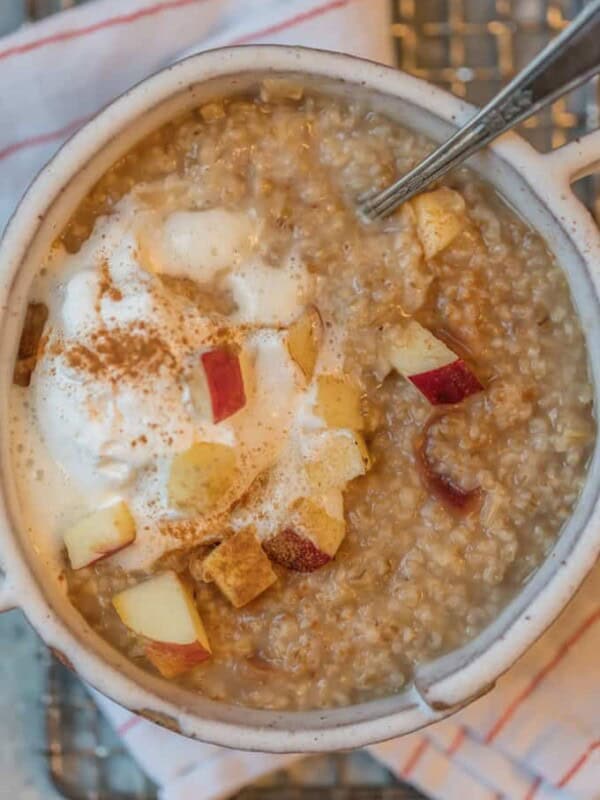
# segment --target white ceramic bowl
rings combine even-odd
[[[485,692],[546,628],[566,604],[596,560],[600,547],[600,455],[596,445],[583,492],[573,515],[544,564],[498,618],[475,639],[462,648],[417,669],[413,686],[394,696],[344,708],[309,712],[256,711],[207,700],[140,670],[100,638],[67,601],[57,575],[48,570],[35,551],[35,542],[24,535],[10,464],[7,425],[0,423],[1,460],[0,553],[5,576],[0,593],[0,608],[21,607],[39,634],[83,679],[124,706],[190,736],[232,747],[279,752],[329,750],[355,747],[412,731],[443,717]],[[356,98],[439,141],[473,113],[472,108],[438,89],[395,70],[339,54],[290,47],[254,46],[205,52],[178,63],[130,90],[85,126],[60,151],[31,185],[10,223],[0,249],[0,420],[7,420],[7,396],[30,282],[44,253],[85,194],[107,168],[138,141],[168,119],[215,96],[245,91],[266,75],[293,75],[308,87],[337,96]],[[571,193],[570,182],[600,159],[600,131],[548,155],[541,155],[518,137],[510,134],[472,161],[473,167],[499,190],[509,203],[543,235],[565,271],[585,331],[597,404],[600,389],[599,234],[591,216]]]

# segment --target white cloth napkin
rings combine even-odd
[[[99,0],[24,29],[0,41],[0,229],[4,224],[27,184],[67,136],[122,90],[186,52],[233,43],[266,42],[309,45],[344,51],[392,63],[392,47],[388,34],[388,0]],[[434,799],[459,800],[593,800],[600,797],[600,565],[560,619],[490,693],[454,717],[418,733],[368,748],[399,777],[412,782]],[[213,800],[227,797],[259,776],[292,762],[300,756],[244,753],[193,742],[155,726],[96,694],[96,699],[144,770],[160,785],[162,800]]]

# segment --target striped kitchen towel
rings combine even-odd
[[[267,42],[308,45],[336,49],[391,63],[391,43],[387,37],[389,0],[97,0],[0,39],[0,230],[27,184],[65,138],[117,94],[186,52],[234,43]],[[418,733],[368,748],[396,774],[434,798],[445,800],[551,800],[600,800],[600,566],[596,568],[576,598],[545,636],[499,681],[495,690],[453,717]],[[96,694],[97,701],[141,765],[160,787],[162,800],[213,800],[227,797],[261,775],[290,763],[301,756],[243,753],[194,742],[157,727]]]
[[[510,671],[500,679],[494,690],[457,714],[420,732],[369,747],[368,751],[402,779],[412,783],[430,797],[445,800],[600,800],[600,565],[597,566],[572,602],[550,629]],[[97,701],[142,767],[161,788],[161,800],[210,800],[227,797],[265,773],[290,765],[301,756],[245,753],[195,742],[153,725],[94,692]]]

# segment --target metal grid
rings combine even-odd
[[[479,106],[487,100],[580,10],[585,0],[391,0],[394,38],[398,65],[408,72],[438,84]],[[48,691],[45,697],[49,772],[58,790],[69,800],[154,800],[157,790],[132,760],[79,681],[59,663],[52,660],[48,669]],[[279,771],[240,793],[237,800],[417,800],[424,797],[411,788],[397,783],[392,775],[363,752],[309,758],[287,771]],[[546,151],[599,126],[598,84],[593,83],[579,89],[524,124],[522,132],[539,150]],[[0,17],[0,33],[30,19],[35,19],[86,0],[10,0],[6,21]],[[597,179],[586,179],[579,188],[583,198],[600,218]]]
[[[48,667],[46,707],[47,762],[50,776],[58,791],[69,800],[153,800],[157,796],[155,786],[142,772],[123,747],[110,725],[99,711],[83,684],[54,658],[50,657]]]
[[[392,0],[392,26],[398,65],[407,72],[430,81],[477,105],[485,103],[582,9],[586,0]],[[521,127],[521,132],[539,151],[546,152],[600,126],[599,81],[591,81],[527,120]],[[600,221],[599,181],[593,176],[581,182],[577,189],[579,195]]]

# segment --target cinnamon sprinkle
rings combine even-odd
[[[99,274],[100,272],[99,295],[97,305],[97,311],[100,312],[100,304],[103,297],[107,296],[112,300],[116,302],[121,301],[123,297],[122,292],[114,286],[110,273],[108,261],[104,258],[100,265]]]
[[[220,514],[208,521],[200,518],[170,519],[163,519],[159,521],[159,530],[162,535],[169,536],[185,542],[187,546],[194,545],[206,545],[215,544],[230,536],[231,532],[226,525],[226,514]]]
[[[126,378],[139,378],[152,374],[156,374],[164,367],[172,369],[175,365],[175,359],[166,344],[158,334],[143,329],[139,326],[131,326],[127,328],[114,330],[100,329],[92,334],[88,344],[77,343],[66,347],[64,353],[67,363],[73,368],[87,372],[94,376],[103,376],[110,380]]]

